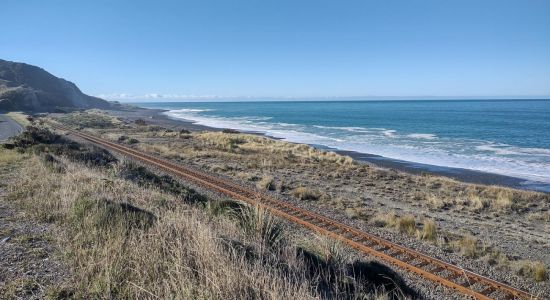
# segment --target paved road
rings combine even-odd
[[[13,120],[5,115],[1,114],[0,115],[0,143],[4,142],[10,137],[18,134],[19,133],[23,130],[22,126],[21,126]]]

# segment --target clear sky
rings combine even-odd
[[[3,0],[0,4],[0,58],[38,65],[56,75],[77,83],[85,93],[96,95],[130,94],[139,97],[146,94],[173,95],[274,96],[304,97],[315,96],[517,96],[550,95],[550,0],[446,0],[423,1],[407,0],[345,1],[301,0],[247,1],[237,0],[215,1],[147,1]]]

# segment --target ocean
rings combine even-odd
[[[526,186],[534,186],[542,190],[550,191],[550,100],[409,100],[405,101],[288,101],[194,102],[167,102],[135,103],[141,107],[166,109],[169,117],[187,120],[205,126],[258,132],[289,141],[317,145],[334,149],[379,155],[387,158],[437,166],[467,169],[509,176],[523,179]]]

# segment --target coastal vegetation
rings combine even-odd
[[[36,284],[22,285],[27,279],[23,277],[11,281],[0,288],[0,298],[15,298],[40,291],[49,298],[218,298],[306,299],[323,298],[405,299],[414,297],[415,292],[408,288],[397,275],[383,265],[362,260],[345,251],[336,243],[311,235],[296,234],[286,225],[259,208],[232,201],[211,199],[167,176],[153,172],[130,161],[122,160],[94,147],[79,144],[54,134],[43,128],[29,127],[25,133],[13,141],[14,149],[1,149],[0,174],[3,181],[11,174],[9,186],[5,186],[7,202],[37,221],[55,226],[55,232],[49,232],[48,238],[59,252],[59,259],[66,262],[71,269],[61,285]]]

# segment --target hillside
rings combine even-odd
[[[55,76],[41,68],[23,63],[12,62],[0,59],[0,110],[9,111],[19,110],[26,111],[54,111],[61,108],[107,108],[111,106],[110,103],[102,99],[86,95],[73,83],[64,79]]]

